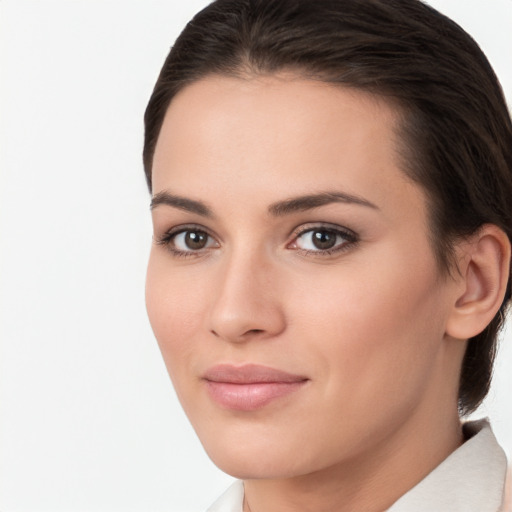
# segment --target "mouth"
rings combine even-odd
[[[261,365],[248,364],[241,366],[222,364],[208,369],[203,376],[210,398],[223,408],[242,411],[250,411],[259,409],[279,398],[286,396],[300,389],[309,379],[305,376],[297,375]]]

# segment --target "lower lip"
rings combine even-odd
[[[219,382],[207,381],[207,389],[211,398],[224,408],[242,411],[250,411],[259,409],[279,398],[290,394],[298,390],[304,385],[306,381],[290,382],[280,382],[240,384]]]

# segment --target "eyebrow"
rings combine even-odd
[[[296,197],[274,203],[268,207],[268,212],[273,216],[284,216],[296,212],[305,211],[334,203],[339,203],[354,204],[367,207],[378,210],[379,209],[376,205],[361,197],[341,192],[332,191],[330,192],[324,192]],[[212,210],[203,202],[172,194],[166,191],[162,191],[154,195],[151,200],[150,209],[152,210],[160,205],[167,205],[185,211],[197,214],[209,218],[214,218]]]
[[[209,218],[213,218],[213,212],[205,203],[180,196],[172,194],[166,191],[162,191],[154,195],[151,200],[150,209],[152,210],[160,205],[166,205],[185,211],[197,214]]]
[[[330,191],[316,194],[306,195],[292,198],[272,204],[268,209],[269,213],[274,216],[282,216],[296,212],[305,211],[333,203],[342,203],[353,204],[367,207],[378,210],[380,210],[376,205],[365,199],[358,196],[336,191]]]

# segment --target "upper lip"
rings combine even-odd
[[[229,364],[219,364],[208,369],[203,375],[203,379],[213,382],[240,384],[269,383],[289,383],[300,382],[308,380],[305,376],[293,374],[284,371],[261,365],[253,364],[245,364],[241,366],[237,366]]]

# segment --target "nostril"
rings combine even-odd
[[[258,335],[265,332],[265,330],[263,329],[250,329],[235,337],[236,338],[240,341],[245,340],[253,336]],[[224,336],[221,336],[218,332],[213,329],[209,331],[217,338],[221,338]]]

